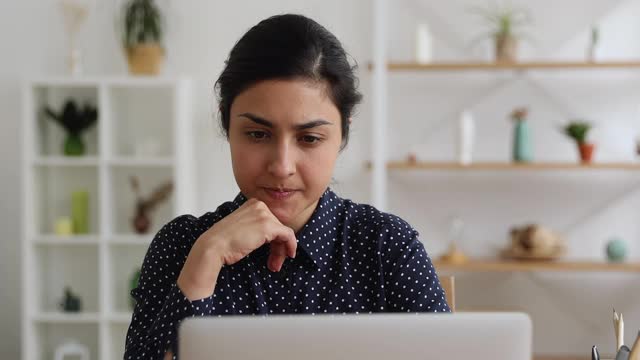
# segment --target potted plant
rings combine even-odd
[[[591,163],[593,154],[595,148],[595,144],[587,142],[587,137],[588,133],[591,128],[591,124],[587,122],[579,120],[569,122],[564,128],[564,133],[575,141],[578,148],[581,160],[584,163]]]
[[[163,20],[162,15],[159,9],[155,4],[153,0],[131,0],[125,4],[123,11],[123,46],[128,60],[129,70],[132,74],[149,75],[154,75],[159,73],[164,57],[164,49],[162,44],[163,36]]]
[[[68,99],[61,112],[57,114],[48,106],[43,109],[46,115],[55,121],[67,131],[67,136],[63,145],[63,153],[68,156],[79,156],[85,154],[85,145],[81,137],[82,133],[93,125],[97,120],[98,113],[96,108],[86,103],[81,110],[74,100]]]
[[[516,8],[510,5],[504,5],[502,6],[493,4],[489,6],[473,8],[472,11],[481,16],[488,25],[489,29],[484,36],[488,36],[492,38],[494,42],[495,52],[495,61],[505,63],[515,62],[517,57],[518,40],[526,35],[520,30],[524,27],[532,23],[532,21],[528,11],[523,8]]]
[[[529,162],[533,160],[533,154],[531,137],[531,133],[526,118],[528,114],[528,109],[525,107],[520,107],[513,110],[510,115],[511,120],[515,123],[513,146],[513,160],[516,162]]]

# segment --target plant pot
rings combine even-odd
[[[511,63],[516,62],[517,52],[517,40],[515,37],[508,35],[497,35],[495,38],[495,54],[496,62],[505,63]]]
[[[69,156],[80,156],[85,154],[85,147],[84,143],[81,138],[79,134],[68,134],[64,142],[63,151],[64,155]]]
[[[579,154],[580,152],[580,158],[582,163],[591,163],[595,146],[595,144],[589,143],[580,143],[582,144],[578,144]]]
[[[126,49],[130,73],[138,75],[157,75],[160,71],[164,58],[164,49],[158,44],[140,44]]]

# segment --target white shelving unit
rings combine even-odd
[[[23,279],[22,350],[24,359],[51,359],[56,347],[66,339],[74,339],[90,347],[91,359],[122,359],[126,332],[131,318],[130,295],[130,277],[140,265],[153,236],[161,226],[176,216],[194,211],[194,163],[191,106],[191,82],[185,78],[152,78],[108,77],[62,78],[32,79],[24,83],[23,156]],[[67,157],[62,154],[63,129],[42,114],[45,104],[58,112],[69,97],[81,103],[90,102],[98,108],[98,123],[83,135],[88,152],[82,157]],[[170,198],[152,213],[152,225],[148,234],[136,235],[131,225],[135,201],[135,195],[129,183],[129,175],[137,175],[143,195],[148,195],[154,188],[168,180],[173,180],[174,188]],[[53,225],[57,218],[70,215],[71,191],[84,188],[89,192],[90,230],[88,234],[61,236],[54,234]],[[63,313],[58,306],[66,285],[82,298],[83,307],[81,313]],[[141,155],[135,144],[153,144]]]
[[[423,64],[410,61],[395,61],[389,58],[403,56],[389,51],[388,45],[407,39],[388,40],[389,33],[394,32],[389,19],[394,6],[403,6],[404,1],[398,3],[386,0],[374,0],[372,11],[372,60],[369,66],[372,76],[372,134],[371,161],[366,165],[371,171],[371,196],[373,205],[382,210],[395,212],[399,209],[388,209],[390,188],[386,185],[390,176],[409,177],[419,172],[437,176],[455,171],[457,176],[462,172],[484,174],[491,173],[497,177],[507,177],[526,171],[528,176],[544,176],[553,171],[557,180],[568,174],[587,177],[607,173],[630,173],[630,177],[635,177],[640,169],[638,161],[597,162],[586,165],[575,162],[538,161],[525,164],[517,164],[509,161],[487,160],[464,165],[452,160],[411,161],[406,157],[400,158],[387,129],[389,120],[401,118],[397,113],[389,115],[389,109],[393,107],[392,99],[397,101],[399,97],[394,98],[389,89],[394,88],[396,76],[405,81],[411,75],[442,79],[450,75],[455,80],[467,76],[503,77],[504,81],[490,91],[483,90],[474,101],[467,104],[470,108],[488,99],[487,95],[505,88],[507,84],[528,77],[532,74],[545,74],[563,72],[601,73],[606,78],[614,71],[626,71],[633,74],[640,66],[640,58],[594,62],[578,61],[531,61],[505,64],[472,60],[439,61]],[[435,259],[434,264],[440,273],[511,273],[518,272],[526,274],[545,272],[582,273],[637,273],[640,269],[638,261],[615,264],[602,261],[577,259],[554,262],[536,261],[517,261],[503,260],[496,256],[488,258],[473,258],[468,262],[457,264]],[[572,314],[573,302],[562,302],[557,295],[557,290],[541,286],[542,281],[530,281],[529,284],[545,292],[536,296],[549,295],[548,299],[568,314]],[[550,106],[563,113],[579,113],[538,85],[537,90],[545,96]],[[568,357],[560,355],[545,357],[534,356],[534,359],[576,359],[582,356]],[[637,191],[636,181],[628,192]],[[606,203],[605,208],[615,201],[620,201],[622,197]],[[544,324],[540,328],[549,328],[550,324]],[[440,27],[447,22],[436,22]],[[389,155],[395,151],[395,158]],[[537,82],[528,82],[535,86]],[[433,207],[432,203],[424,207]],[[410,24],[410,19],[403,20]],[[493,305],[500,306],[499,301]],[[398,127],[398,121],[393,126]]]

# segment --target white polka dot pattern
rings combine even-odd
[[[171,350],[177,355],[177,328],[184,318],[198,316],[293,314],[400,312],[450,312],[434,268],[415,230],[399,217],[379,211],[368,205],[357,204],[339,197],[327,188],[308,223],[296,235],[299,245],[295,259],[287,258],[280,273],[273,273],[267,269],[268,245],[259,248],[236,264],[221,269],[213,296],[190,302],[175,283],[191,248],[200,234],[242,205],[247,200],[242,194],[199,218],[188,215],[180,216],[163,227],[155,236],[144,259],[139,286],[130,293],[137,300],[126,340],[125,359],[161,359],[166,350]]]

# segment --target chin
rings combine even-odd
[[[270,206],[270,209],[274,215],[283,225],[287,225],[291,223],[294,217],[294,216],[291,215],[289,211],[283,209],[275,208],[271,208]]]

